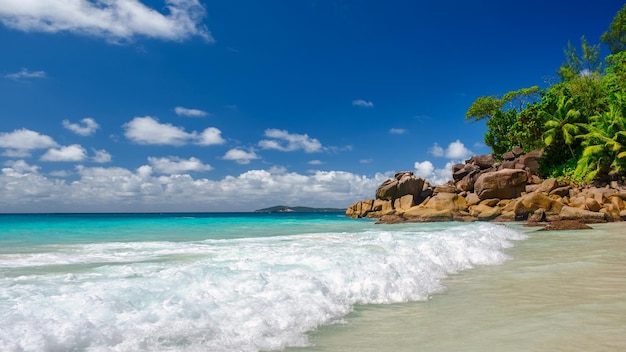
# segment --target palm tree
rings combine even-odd
[[[609,110],[590,118],[590,124],[586,127],[587,133],[576,137],[583,140],[582,145],[585,147],[581,158],[578,162],[575,175],[587,181],[589,181],[601,175],[621,175],[626,173],[626,119],[624,116],[624,108],[626,108],[626,95],[620,93],[612,95]]]
[[[546,146],[549,146],[558,141],[563,141],[569,148],[572,158],[575,158],[572,146],[580,130],[585,124],[582,124],[580,120],[581,116],[580,111],[572,108],[575,98],[562,95],[557,102],[557,109],[551,114],[545,111],[539,112],[538,116],[546,121],[544,125],[546,129],[543,135],[543,139]]]

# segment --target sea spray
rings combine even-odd
[[[244,351],[279,350],[289,346],[307,346],[307,333],[321,325],[339,322],[357,304],[380,304],[423,300],[444,289],[442,281],[448,275],[480,265],[500,264],[508,258],[502,249],[512,246],[511,241],[525,239],[524,235],[504,226],[480,223],[465,225],[368,226],[368,230],[356,232],[324,232],[278,236],[175,242],[115,242],[51,246],[47,252],[2,255],[0,263],[0,350],[33,351],[83,350],[88,351]]]

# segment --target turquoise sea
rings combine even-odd
[[[377,225],[371,220],[346,218],[343,214],[311,213],[193,213],[185,214],[58,214],[0,215],[0,351],[460,351],[522,351],[589,350],[619,350],[626,345],[626,275],[624,253],[626,235],[618,225],[601,225],[591,233],[561,232],[537,232],[519,225],[446,223]]]

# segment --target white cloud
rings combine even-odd
[[[92,157],[92,161],[98,163],[107,163],[111,161],[112,159],[111,155],[105,150],[96,150],[94,149],[93,151],[95,155]]]
[[[407,133],[407,131],[406,129],[398,128],[391,128],[389,131],[390,134],[398,134],[398,135]]]
[[[352,103],[353,106],[356,106],[370,108],[374,106],[373,102],[369,101],[361,100],[363,99],[359,99],[357,100],[353,100]]]
[[[249,164],[251,160],[259,159],[259,157],[253,150],[247,151],[238,148],[234,148],[226,152],[222,159],[227,160],[231,160],[236,162],[239,164]]]
[[[270,129],[265,130],[265,136],[269,138],[274,138],[271,140],[262,140],[258,143],[261,148],[268,149],[273,149],[281,151],[294,151],[302,149],[307,153],[317,152],[323,150],[321,143],[316,138],[311,138],[306,134],[290,134],[287,130]]]
[[[186,132],[183,127],[178,127],[168,123],[163,124],[149,116],[144,117],[136,117],[132,120],[124,125],[126,138],[136,143],[141,144],[171,145],[178,146],[193,143],[205,146],[224,143],[219,129],[212,127],[207,128],[200,134],[194,131],[190,133]]]
[[[51,176],[62,178],[64,178],[69,177],[72,173],[66,170],[55,170],[57,171],[52,171],[48,173]]]
[[[364,164],[368,164],[373,162],[375,160],[371,159],[363,159],[359,160],[359,163]]]
[[[191,171],[208,171],[212,169],[210,165],[202,163],[199,159],[192,157],[188,159],[182,159],[178,157],[165,157],[159,158],[153,157],[149,157],[148,160],[152,168],[159,173],[168,174],[178,174]]]
[[[86,160],[87,156],[86,150],[81,146],[77,144],[63,147],[50,149],[39,159],[43,161],[64,162],[71,161],[76,162]]]
[[[310,160],[308,163],[308,164],[313,165],[322,165],[323,163],[322,161],[318,160]]]
[[[49,33],[68,32],[90,36],[103,37],[110,41],[129,41],[138,36],[166,40],[181,41],[197,35],[208,42],[215,42],[202,20],[205,15],[205,9],[198,0],[165,0],[165,15],[137,0],[3,0],[0,9],[0,21],[9,27],[26,32],[45,32]]]
[[[436,157],[445,157],[449,159],[459,160],[468,158],[474,153],[465,147],[463,143],[458,140],[450,143],[445,150],[436,143],[434,143],[433,147],[429,148],[428,152]]]
[[[99,126],[93,118],[84,118],[78,123],[70,123],[70,121],[66,119],[62,121],[62,125],[67,129],[79,135],[83,136],[87,136],[95,133]]]
[[[443,168],[437,168],[429,161],[424,161],[422,162],[415,162],[414,166],[415,168],[415,175],[422,178],[426,179],[430,183],[434,185],[440,185],[445,183],[452,179],[452,166],[456,163],[452,161],[447,162]]]
[[[23,160],[18,160],[14,161],[9,161],[4,164],[9,167],[18,173],[37,173],[40,168],[40,167],[34,165],[30,165]]]
[[[184,145],[191,137],[183,128],[174,126],[170,124],[161,124],[155,119],[149,116],[144,117],[136,117],[128,123],[124,125],[125,130],[125,136],[132,141],[139,144],[177,145]]]
[[[454,159],[458,160],[461,159],[465,159],[471,156],[473,152],[466,148],[460,140],[456,140],[455,142],[450,143],[446,151],[446,157],[449,159]]]
[[[433,147],[428,150],[429,153],[436,157],[440,157],[444,156],[444,150],[436,143],[434,143]]]
[[[21,80],[35,78],[46,78],[47,74],[43,71],[31,71],[25,68],[22,68],[21,71],[16,72],[5,75],[5,78],[7,78],[15,80]]]
[[[26,129],[21,129],[8,133],[0,133],[0,148],[8,149],[2,154],[11,157],[25,157],[30,155],[30,151],[37,149],[44,149],[59,146],[50,136],[40,134],[40,133]]]
[[[308,174],[289,172],[283,168],[273,168],[269,170],[251,170],[236,176],[227,176],[219,180],[195,178],[188,174],[177,174],[165,175],[152,173],[152,167],[148,165],[141,166],[134,171],[118,167],[76,167],[77,179],[70,182],[56,177],[48,178],[38,172],[38,167],[19,161],[2,168],[0,175],[0,212],[33,211],[247,211],[278,204],[287,204],[322,207],[346,207],[355,201],[373,197],[376,189],[382,182],[389,178],[391,174],[379,174],[369,177],[341,171],[318,171]]]
[[[415,170],[415,175],[422,178],[426,179],[430,178],[433,174],[434,170],[434,165],[429,161],[425,161],[423,162],[415,162],[414,166],[416,171]]]
[[[203,117],[208,115],[208,113],[202,110],[196,109],[191,109],[179,106],[175,108],[175,113],[180,116],[197,117]]]
[[[225,143],[225,140],[221,136],[221,131],[218,129],[213,127],[209,127],[202,132],[198,137],[196,143],[197,144],[205,146],[212,145],[217,145]]]

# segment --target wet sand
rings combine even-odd
[[[528,240],[517,242],[515,247],[506,251],[513,259],[502,265],[478,268],[452,276],[445,280],[446,292],[434,296],[428,301],[402,304],[358,306],[342,323],[324,327],[311,335],[312,347],[288,351],[547,351],[626,351],[626,222],[594,225],[593,230],[547,231],[517,227],[530,235]]]

